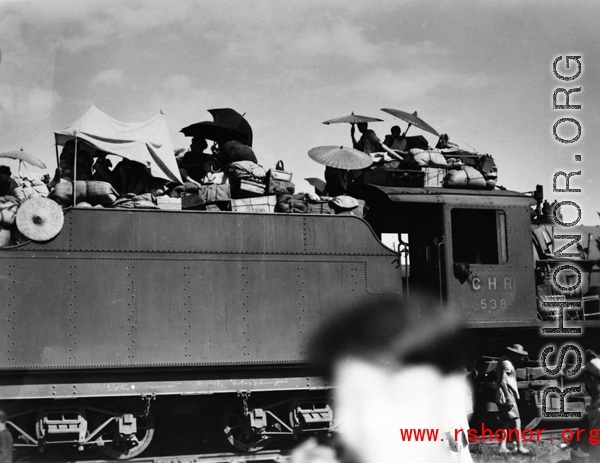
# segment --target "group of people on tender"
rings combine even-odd
[[[174,154],[183,183],[169,181],[164,179],[153,177],[143,164],[102,151],[81,139],[66,141],[60,154],[58,165],[52,178],[47,175],[45,181],[50,197],[65,205],[73,204],[72,181],[84,181],[88,187],[94,183],[95,191],[103,184],[102,192],[106,190],[107,199],[97,204],[108,206],[117,199],[127,197],[148,198],[148,195],[180,197],[186,192],[196,190],[205,185],[228,183],[227,168],[232,162],[246,160],[256,163],[257,159],[251,147],[237,141],[229,141],[213,145],[210,152],[206,152],[208,145],[203,137],[193,137],[189,150],[182,149],[176,150]],[[0,196],[10,195],[20,184],[13,178],[10,168],[6,166],[0,166]],[[76,204],[89,202],[80,196],[80,191],[86,189],[79,185],[76,194]]]
[[[391,128],[390,134],[386,135],[382,142],[373,130],[369,128],[366,121],[351,125],[351,137],[354,149],[361,151],[372,156],[376,164],[382,164],[392,161],[402,162],[408,158],[410,148],[429,149],[428,141],[423,136],[407,137],[402,132],[400,126],[396,125]],[[333,196],[340,194],[345,194],[352,185],[362,183],[364,170],[346,170],[327,166],[325,172],[325,179],[327,186],[327,193]],[[356,127],[361,134],[360,138],[356,140]]]
[[[118,192],[124,194],[163,193],[168,181],[152,177],[142,164],[123,158],[113,167],[112,161],[106,156],[110,154],[99,150],[81,140],[70,140],[65,143],[59,158],[59,165],[52,180],[48,183],[51,189],[63,180],[69,181],[78,180],[87,181],[91,180],[107,182]]]
[[[234,166],[241,162],[246,163],[248,168],[263,172],[259,176],[264,180],[266,172],[258,163],[257,158],[251,147],[239,141],[231,140],[221,143],[214,143],[209,152],[205,152],[209,146],[204,138],[197,136],[192,138],[189,151],[180,150],[176,151],[176,159],[181,177],[184,183],[170,191],[170,196],[177,197],[187,193],[192,193],[205,186],[228,184],[234,179],[236,174]]]
[[[373,130],[369,129],[368,123],[364,122],[351,125],[351,136],[354,148],[373,157],[373,166],[359,170],[349,170],[327,167],[325,171],[327,193],[343,194],[353,186],[364,183],[365,172],[372,170],[420,170],[425,167],[431,167],[447,169],[441,176],[437,171],[433,175],[437,184],[428,186],[443,186],[448,188],[495,189],[497,179],[497,168],[491,156],[472,151],[465,151],[450,141],[447,134],[441,134],[434,148],[430,146],[426,138],[420,135],[407,137],[398,125],[393,126],[382,142]],[[355,136],[356,127],[361,134],[358,141]],[[388,186],[402,186],[393,184]]]
[[[221,183],[223,179],[223,171],[229,160],[227,156],[256,160],[251,148],[238,142],[228,142],[220,146],[216,144],[212,146],[212,153],[204,152],[208,147],[206,140],[200,137],[193,137],[189,150],[179,149],[174,153],[184,185],[151,176],[143,164],[123,158],[114,167],[108,153],[99,150],[80,140],[76,143],[72,139],[65,144],[59,158],[59,165],[49,186],[52,188],[62,180],[71,181],[75,179],[84,181],[93,180],[107,182],[120,194],[139,194],[150,193],[156,196],[170,193],[176,189],[180,190],[186,186],[191,187],[211,183]]]

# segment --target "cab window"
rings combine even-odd
[[[454,261],[475,264],[502,264],[507,262],[508,258],[507,254],[506,217],[502,210],[462,209],[456,208],[451,211],[451,222],[453,242],[452,246]]]

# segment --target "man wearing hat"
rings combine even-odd
[[[517,400],[520,396],[518,390],[516,376],[515,364],[523,360],[528,354],[520,344],[515,344],[509,348],[507,346],[505,355],[500,359],[497,365],[497,382],[496,401],[499,409],[500,419],[507,434],[507,438],[501,441],[499,451],[500,454],[509,453],[507,446],[508,434],[508,429],[517,429],[517,436],[521,436],[521,423]],[[517,443],[517,451],[522,454],[528,454],[529,450],[524,447],[521,438]]]

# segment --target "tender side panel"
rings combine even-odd
[[[132,286],[127,263],[119,265],[116,260],[52,258],[32,256],[2,260],[10,270],[2,280],[7,294],[11,295],[9,305],[3,305],[2,331],[8,335],[0,337],[0,351],[2,355],[2,368],[27,367],[29,368],[58,367],[87,363],[96,359],[113,359],[111,363],[121,363],[126,359],[130,340]]]
[[[99,253],[45,253],[41,256],[20,252],[2,256],[2,291],[10,297],[1,305],[2,331],[6,336],[0,336],[0,369],[89,368],[194,365],[293,363],[303,361],[310,331],[331,314],[366,296],[399,293],[393,271],[382,281],[370,285],[369,269],[390,265],[388,257],[286,259],[263,255],[245,259],[219,255],[190,257],[177,254]]]
[[[125,252],[183,252],[285,254],[385,254],[389,252],[376,238],[367,223],[353,216],[275,214],[205,213],[193,211],[156,211],[103,209],[72,209],[66,215],[63,230],[52,242],[42,244],[32,243],[23,249],[46,251],[55,250]]]

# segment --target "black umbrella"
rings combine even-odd
[[[212,114],[214,121],[205,121],[193,124],[182,129],[181,132],[186,136],[197,136],[214,141],[221,144],[231,140],[239,141],[251,147],[253,136],[251,126],[243,116],[236,111],[230,108],[220,108],[207,110]]]

